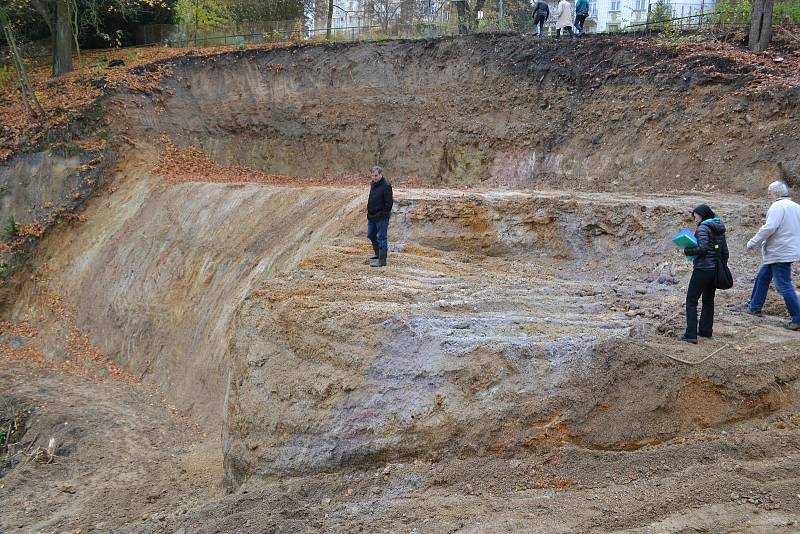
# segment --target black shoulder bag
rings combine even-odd
[[[716,252],[716,266],[715,285],[717,289],[726,290],[732,288],[733,284],[733,278],[731,272],[728,267],[726,262],[723,260],[720,246],[716,237],[715,238],[715,243],[714,247]],[[723,235],[722,239],[725,239]]]

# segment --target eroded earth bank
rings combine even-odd
[[[665,532],[796,532],[800,526],[799,336],[782,328],[786,308],[773,294],[761,319],[739,312],[760,259],[744,250],[765,211],[764,186],[776,178],[800,185],[800,95],[795,74],[797,50],[784,49],[785,65],[766,60],[756,69],[735,45],[701,43],[688,47],[602,37],[560,46],[516,34],[181,55],[140,70],[152,82],[144,87],[110,88],[90,116],[79,118],[58,140],[22,151],[0,167],[3,219],[10,212],[35,236],[7,261],[2,292],[0,423],[13,431],[0,470],[0,530],[11,532]],[[727,222],[736,287],[718,295],[715,337],[696,346],[677,344],[690,265],[668,241],[701,202],[709,202]],[[388,268],[371,270],[366,259],[364,170],[378,160],[396,185]]]

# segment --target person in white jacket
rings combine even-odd
[[[562,29],[566,29],[574,41],[575,38],[572,29],[572,21],[574,20],[573,5],[567,0],[560,0],[557,7],[556,18],[556,38],[560,38]]]
[[[789,198],[789,188],[784,182],[776,181],[769,185],[768,194],[773,201],[767,213],[767,221],[747,244],[748,250],[761,246],[763,263],[756,277],[747,312],[760,317],[770,284],[774,277],[776,289],[783,297],[787,308],[791,316],[791,322],[786,325],[789,330],[800,331],[800,300],[794,288],[791,267],[793,262],[800,261],[800,206]]]

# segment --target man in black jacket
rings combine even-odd
[[[368,227],[368,236],[372,243],[374,254],[370,259],[376,260],[369,264],[373,267],[381,267],[386,265],[388,249],[388,233],[389,219],[393,204],[393,196],[392,187],[388,179],[383,176],[382,168],[376,165],[372,168],[370,190],[367,209]]]
[[[549,7],[546,1],[542,0],[535,1],[534,10],[534,28],[538,27],[538,37],[542,37],[544,33],[544,23],[548,20],[549,16]]]

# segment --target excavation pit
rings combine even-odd
[[[67,189],[80,188],[86,222],[49,228],[13,287],[0,336],[3,383],[35,404],[30,427],[59,436],[70,453],[47,473],[40,466],[14,467],[0,481],[10,489],[0,526],[10,529],[98,528],[117,532],[308,531],[331,530],[481,532],[505,529],[550,532],[773,527],[790,532],[798,509],[792,482],[797,476],[797,338],[780,327],[782,305],[772,296],[762,321],[737,312],[759,260],[744,253],[744,244],[760,224],[764,204],[755,196],[771,178],[797,176],[797,95],[788,90],[769,98],[741,93],[749,87],[737,65],[700,58],[705,73],[685,72],[677,49],[609,38],[567,46],[509,34],[448,39],[301,47],[176,56],[162,62],[158,90],[135,88],[110,92],[103,99],[109,143],[98,192],[66,179]],[[690,265],[668,239],[690,221],[691,207],[709,202],[728,224],[736,288],[718,295],[715,337],[696,346],[677,344]],[[387,268],[371,269],[365,233],[366,171],[379,161],[396,187]],[[44,183],[78,171],[87,159],[44,154],[21,156],[0,170],[4,185],[29,175]],[[14,190],[15,204],[36,200],[38,214],[60,188]]]

